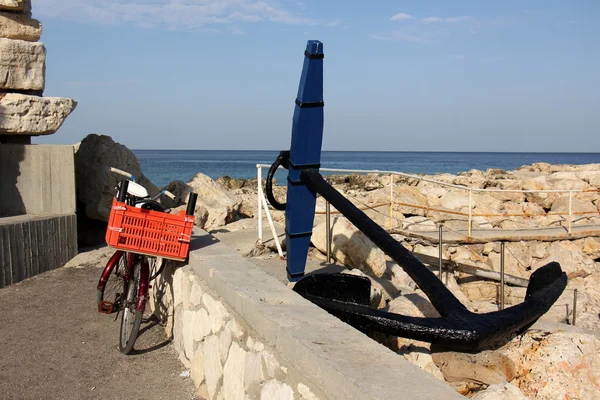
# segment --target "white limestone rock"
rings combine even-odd
[[[31,9],[31,0],[0,0],[0,10],[21,11],[19,12],[30,13]]]
[[[209,177],[201,173],[197,173],[188,184],[194,193],[198,194],[198,199],[197,204],[203,206],[208,212],[208,216],[205,224],[204,229],[209,230],[217,228],[235,220],[238,217],[241,204],[241,200],[233,194],[228,192],[222,188],[213,180]]]
[[[528,400],[528,397],[523,394],[519,389],[519,388],[511,383],[505,382],[504,383],[494,384],[489,386],[486,389],[479,392],[471,398],[474,400]]]
[[[437,366],[442,372],[446,381],[451,382],[473,382],[483,384],[496,384],[511,381],[516,375],[516,369],[512,360],[507,356],[495,351],[484,351],[477,353],[467,353],[448,351],[442,352],[433,352],[432,356],[433,360]]]
[[[230,348],[228,357],[224,367],[223,378],[223,387],[222,392],[224,399],[231,400],[244,400],[245,389],[244,382],[246,363],[246,351],[239,346],[236,342],[233,342]]]
[[[547,254],[545,258],[538,260],[534,260],[532,267],[534,270],[550,262],[554,261],[559,262],[563,271],[570,275],[578,273],[582,271],[587,274],[598,272],[594,260],[582,252],[582,251],[577,245],[570,241],[555,241],[550,244],[546,251]]]
[[[297,388],[297,389],[301,396],[301,400],[319,400],[319,398],[313,393],[309,387],[301,383],[298,383]]]
[[[193,357],[191,361],[191,376],[197,389],[199,388],[204,381],[205,377],[204,364],[204,349],[201,343],[195,352]]]
[[[498,350],[513,360],[516,367],[516,378],[510,382],[518,386],[525,396],[542,400],[551,399],[598,399],[598,382],[600,382],[600,369],[596,366],[600,365],[600,338],[589,334],[561,331],[551,332],[536,330],[529,330],[526,334],[514,339],[505,346]]]
[[[359,269],[367,274],[380,277],[386,272],[386,265],[385,254],[359,230],[345,218],[332,218],[331,229],[332,235],[332,243],[331,248],[333,257],[346,266]],[[314,228],[311,240],[314,246],[325,254],[327,245],[325,224],[321,224]]]
[[[220,334],[219,337],[219,343],[221,358],[222,362],[225,362],[229,353],[229,351],[232,341],[232,334],[231,330],[227,329],[223,329]]]
[[[20,40],[35,42],[39,40],[42,32],[42,26],[40,22],[25,15],[8,12],[0,12],[0,38]]]
[[[224,325],[226,321],[229,317],[229,314],[223,305],[223,304],[217,301],[205,292],[202,297],[203,302],[207,310],[210,321],[210,328],[213,333],[218,333]]]
[[[223,368],[221,362],[219,343],[219,339],[216,335],[212,335],[205,340],[204,345],[204,366],[206,386],[210,398],[214,398],[216,394],[218,384],[223,374]]]
[[[260,400],[294,400],[294,394],[292,389],[289,385],[280,382],[276,380],[270,380],[263,385],[260,395]]]
[[[386,310],[391,313],[406,315],[416,317],[427,317],[436,318],[440,316],[437,311],[422,292],[419,291],[414,293],[410,293],[396,298],[389,303]]]
[[[54,133],[58,130],[65,120],[76,107],[77,103],[75,100],[66,98],[32,96],[28,95],[13,93],[0,94],[0,134],[5,134],[16,135],[20,134],[29,135],[46,135]],[[2,73],[2,55],[0,50],[0,73]]]
[[[19,90],[43,91],[45,84],[45,72],[46,50],[43,44],[39,42],[30,42],[22,40],[17,40],[0,38],[0,89]]]

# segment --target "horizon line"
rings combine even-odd
[[[372,153],[475,153],[498,154],[600,154],[600,152],[578,151],[453,151],[431,150],[351,150],[322,150],[322,152],[336,152],[359,153],[371,152]],[[282,151],[279,149],[209,149],[158,149],[160,148],[136,149],[132,148],[131,151],[181,151],[185,152],[204,151],[228,152],[235,151],[253,152],[262,151],[275,152]]]

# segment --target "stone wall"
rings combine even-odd
[[[209,399],[298,399],[302,400],[329,399],[397,399],[399,393],[408,398],[431,399],[448,399],[459,398],[458,394],[444,384],[375,341],[357,331],[296,294],[290,289],[243,258],[234,250],[220,243],[213,237],[198,229],[194,232],[188,265],[170,264],[153,285],[150,306],[165,325],[167,336],[171,337],[182,361],[187,368],[198,389],[198,396]]]

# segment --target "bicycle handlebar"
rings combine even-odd
[[[168,197],[174,201],[176,196],[170,192],[166,190],[163,190],[162,193]]]
[[[135,179],[133,175],[125,171],[112,167],[110,167],[110,172],[112,172],[123,176],[134,182],[135,182]]]

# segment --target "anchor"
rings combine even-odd
[[[478,350],[503,344],[528,328],[546,313],[563,292],[567,283],[567,277],[558,263],[552,262],[536,270],[531,276],[523,303],[499,311],[480,314],[469,311],[427,267],[380,226],[345,198],[319,174],[324,116],[323,87],[323,43],[311,40],[307,43],[294,114],[290,150],[281,152],[267,173],[265,194],[274,208],[285,211],[287,258],[287,275],[290,282],[295,282],[294,291],[347,323],[364,332],[372,331],[468,350]],[[437,318],[420,318],[381,311],[369,307],[370,279],[363,277],[344,274],[318,273],[305,276],[305,268],[312,232],[317,194],[322,196],[400,266],[426,295],[441,317]],[[281,166],[288,170],[287,183],[287,203],[279,203],[273,195],[272,182],[275,171]]]

